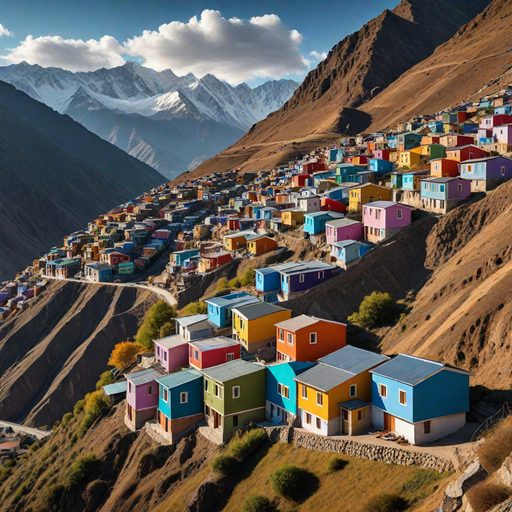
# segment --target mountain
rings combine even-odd
[[[448,2],[441,0],[402,0],[394,10],[387,10],[366,24],[358,31],[346,37],[331,49],[326,59],[309,73],[290,99],[279,110],[251,128],[247,134],[216,158],[209,160],[198,168],[197,174],[234,167],[249,168],[261,168],[270,167],[288,160],[300,152],[334,140],[344,133],[354,133],[364,130],[371,123],[371,115],[360,108],[367,102],[378,97],[395,81],[412,67],[427,58],[438,46],[451,38],[459,29],[487,6],[490,0],[455,0]]]
[[[238,138],[255,123],[283,105],[299,84],[291,80],[270,81],[254,88],[241,84],[234,87],[209,74],[199,79],[191,74],[178,78],[170,69],[159,72],[132,62],[110,69],[103,68],[92,72],[72,72],[56,68],[48,68],[22,63],[0,68],[0,79],[12,84],[18,89],[61,113],[67,114],[93,132],[170,177],[224,148]]]
[[[54,244],[61,242],[64,235],[82,227],[97,215],[165,181],[164,177],[155,170],[93,134],[67,116],[61,115],[4,82],[0,82],[0,184],[0,237],[1,243],[0,270],[0,280],[9,278]]]

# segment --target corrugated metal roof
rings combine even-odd
[[[156,344],[157,343],[165,348],[171,348],[185,344],[187,344],[186,340],[185,340],[179,335],[171,335],[173,336],[168,336],[166,337],[153,340]]]
[[[125,375],[125,377],[135,384],[135,385],[139,385],[147,383],[153,381],[162,376],[162,373],[154,368],[150,368]]]
[[[202,351],[206,351],[223,347],[227,347],[236,345],[239,343],[231,338],[223,336],[214,337],[192,341],[189,344]]]
[[[258,298],[245,292],[240,292],[238,293],[234,293],[223,296],[210,298],[205,300],[206,303],[211,304],[218,306],[223,306],[232,307],[245,305],[253,303],[259,302]]]
[[[260,371],[265,369],[263,366],[240,359],[239,359],[216,366],[202,370],[202,372],[206,376],[218,382],[226,382],[239,377]]]
[[[298,263],[296,266],[282,271],[281,272],[287,275],[290,275],[312,271],[317,271],[331,269],[336,269],[335,265],[331,265],[320,261],[310,261],[306,262]]]
[[[397,205],[397,203],[392,201],[376,201],[369,203],[367,203],[363,206],[367,207],[386,208]]]
[[[351,219],[346,218],[343,218],[334,220],[326,222],[326,226],[339,227],[345,227],[350,226],[356,224],[362,224],[361,222]]]
[[[383,362],[389,360],[389,357],[384,355],[358,348],[351,345],[348,345],[322,358],[318,361],[331,366],[349,372],[352,374],[357,374],[370,369]]]
[[[232,309],[232,311],[236,312],[248,320],[255,319],[281,311],[285,311],[287,309],[265,302],[259,302],[257,303],[251,304]]]
[[[443,369],[465,373],[467,374],[468,372],[451,367],[437,361],[433,361],[404,354],[400,354],[389,361],[374,369],[371,373],[385,377],[414,386]]]
[[[313,387],[318,390],[326,392],[335,387],[353,378],[354,374],[339,369],[322,363],[320,363],[315,366],[305,371],[295,378],[296,381]]]
[[[203,321],[207,320],[208,316],[205,314],[194,314],[196,315],[191,315],[179,318],[176,318],[176,322],[180,325],[184,327],[187,327]]]
[[[117,394],[126,393],[127,385],[126,380],[110,384],[103,386],[103,390],[104,392],[107,396],[111,396]]]
[[[176,387],[199,378],[202,378],[202,374],[198,371],[194,369],[187,369],[179,371],[161,377],[157,379],[157,382],[167,388],[171,388]]]

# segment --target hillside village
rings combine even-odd
[[[134,430],[142,428],[162,444],[172,444],[198,426],[204,436],[217,443],[226,443],[236,430],[256,422],[299,426],[308,431],[326,436],[368,433],[403,444],[425,444],[447,436],[464,426],[469,408],[470,373],[450,365],[405,354],[392,357],[351,346],[344,323],[306,315],[295,316],[279,303],[301,295],[337,274],[349,271],[365,254],[393,241],[395,235],[426,215],[442,215],[464,203],[478,200],[512,176],[512,86],[495,95],[439,113],[415,118],[389,131],[344,138],[334,147],[320,148],[294,162],[269,171],[216,173],[193,180],[165,184],[92,220],[85,229],[66,236],[61,247],[54,247],[0,289],[0,319],[8,319],[38,298],[52,279],[70,279],[93,283],[143,283],[170,291],[174,295],[201,298],[205,291],[194,277],[212,276],[207,284],[220,278],[223,270],[234,262],[242,262],[255,274],[246,290],[225,290],[201,301],[206,312],[176,318],[176,334],[154,341],[154,353],[138,358],[141,366],[104,390],[113,402],[126,397],[125,425]],[[288,247],[298,240],[302,249],[298,254]]]

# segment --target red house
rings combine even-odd
[[[233,339],[222,336],[208,338],[189,342],[189,365],[200,370],[219,365],[240,358],[240,344]]]
[[[462,146],[447,148],[446,153],[447,159],[454,160],[458,162],[462,162],[468,160],[482,158],[489,156],[489,152],[484,150],[481,148],[472,144]]]
[[[292,181],[294,187],[304,187],[307,179],[310,177],[309,174],[303,173],[299,174],[297,174],[293,176]]]
[[[318,162],[309,162],[302,165],[302,169],[303,173],[307,173],[310,174],[314,172],[326,170],[329,168],[325,162],[320,162],[316,161]]]
[[[374,154],[374,158],[379,159],[385,160],[389,161],[390,151],[389,149],[376,149],[373,154]]]
[[[231,253],[226,251],[224,252],[219,252],[212,254],[202,255],[200,258],[199,263],[197,268],[200,273],[208,272],[216,269],[229,262],[233,260]]]
[[[473,136],[455,134],[451,133],[452,134],[447,134],[439,138],[439,143],[444,146],[448,148],[453,148],[471,144],[473,144],[475,141]]]
[[[332,211],[340,213],[346,213],[347,209],[346,204],[335,200],[328,197],[322,197],[321,202],[321,211]]]
[[[231,231],[237,231],[241,229],[240,226],[240,222],[239,218],[228,218],[227,223],[228,229]]]
[[[100,258],[100,262],[107,263],[112,266],[117,266],[119,263],[128,262],[130,261],[130,257],[126,254],[119,252],[116,251],[105,254],[105,253],[101,254]]]

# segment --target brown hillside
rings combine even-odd
[[[416,114],[435,112],[473,96],[488,84],[492,85],[512,67],[512,55],[509,42],[512,35],[512,3],[507,0],[494,0],[487,9],[462,28],[447,42],[441,46],[429,57],[405,73],[385,90],[362,107],[363,112],[372,116],[372,122],[367,131],[375,130],[390,126],[407,119]]]
[[[224,170],[235,167],[245,169],[269,167],[287,160],[297,153],[333,140],[341,133],[354,133],[364,130],[370,122],[368,115],[355,109],[383,90],[410,68],[430,55],[438,45],[448,40],[459,28],[470,20],[488,4],[488,0],[455,0],[448,2],[441,0],[432,0],[427,3],[421,0],[404,0],[392,11],[387,10],[366,24],[357,32],[346,37],[331,50],[327,58],[308,74],[293,96],[283,107],[252,127],[245,136],[215,158],[208,160],[194,171],[191,175],[200,175],[213,170]]]
[[[107,366],[107,361],[114,344],[132,335],[136,330],[138,321],[148,304],[154,300],[152,293],[129,288],[60,282],[53,284],[41,299],[0,328],[0,418],[38,426],[51,425],[73,406],[87,392],[93,390],[100,374]]]

